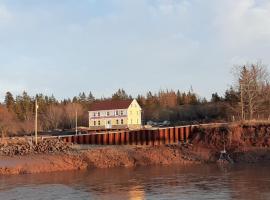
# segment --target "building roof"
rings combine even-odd
[[[90,111],[108,110],[121,109],[127,109],[129,107],[133,100],[131,99],[127,100],[109,100],[97,102],[93,103],[90,107]]]

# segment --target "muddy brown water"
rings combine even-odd
[[[108,169],[92,169],[88,171],[84,171],[36,174],[28,175],[4,176],[0,176],[0,200],[45,200],[50,199],[69,200],[78,199],[82,200],[87,199],[107,199],[111,200],[116,199],[128,199],[132,200],[151,199],[222,199],[264,200],[270,199],[270,165],[237,165],[226,167],[219,167],[216,165],[186,166],[186,167],[175,165],[174,166],[142,167],[128,169],[124,168]]]

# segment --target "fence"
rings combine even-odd
[[[66,136],[61,136],[60,138],[69,143],[80,144],[103,145],[154,145],[175,144],[181,142],[187,142],[192,132],[196,127],[201,126],[206,126],[221,125],[219,124],[202,124],[200,125],[185,126],[173,127],[162,128],[156,129],[152,129],[144,130],[146,129],[138,130],[134,130],[110,132],[95,133],[78,135]]]

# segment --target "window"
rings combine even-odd
[[[93,114],[94,118],[96,115],[95,111]]]
[[[96,126],[96,121],[94,121],[94,126]]]
[[[98,112],[98,117],[100,117],[100,112]]]
[[[121,115],[123,115],[123,111],[121,109]]]
[[[116,112],[117,117],[119,113],[118,114],[118,109]]]
[[[121,120],[121,124],[124,124],[124,120],[122,118]]]
[[[100,121],[98,121],[98,125],[100,126]]]
[[[119,120],[117,118],[116,122],[117,126],[119,124]]]
[[[111,115],[109,114],[111,113],[107,112],[107,116]]]

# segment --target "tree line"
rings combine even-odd
[[[169,90],[162,90],[156,93],[150,91],[145,95],[138,95],[136,98],[143,109],[143,119],[145,124],[148,121],[168,121],[176,125],[194,123],[240,120],[265,119],[269,119],[270,111],[270,94],[269,73],[266,66],[260,63],[256,63],[235,67],[235,81],[230,88],[227,89],[224,95],[220,95],[216,93],[212,94],[211,101],[204,98],[200,98],[191,88],[188,92]],[[134,98],[123,89],[118,89],[111,97],[105,98],[96,98],[90,91],[87,95],[84,91],[71,99],[57,100],[54,96],[50,96],[39,94],[31,96],[25,91],[20,95],[15,96],[10,92],[6,93],[4,101],[0,106],[0,130],[3,136],[9,134],[33,133],[34,128],[35,101],[37,100],[39,107],[38,111],[39,115],[39,130],[44,131],[75,128],[75,117],[77,112],[79,126],[88,126],[88,112],[92,103],[103,100],[130,99]]]

